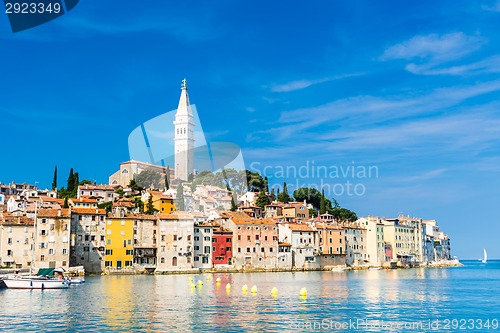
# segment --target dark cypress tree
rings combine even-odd
[[[231,195],[231,209],[229,210],[234,211],[236,211],[237,207],[236,202],[235,204],[234,196]]]
[[[180,182],[180,184],[178,184],[176,196],[176,209],[179,211],[183,211],[185,208],[184,203],[184,199],[183,186]]]
[[[326,202],[324,193],[324,189],[322,189],[320,203],[320,214],[325,214],[326,212]]]
[[[63,208],[69,208],[68,200],[67,196],[64,200]]]
[[[67,182],[67,190],[68,192],[72,192],[75,186],[75,184],[74,171],[72,167],[70,170],[69,176]]]
[[[148,201],[146,207],[146,214],[150,215],[154,215],[156,211],[156,209],[154,208],[152,195],[150,195],[148,199]]]
[[[55,166],[52,185],[52,190],[56,190],[57,188],[57,166]]]
[[[268,178],[269,177],[265,176],[264,181],[264,188],[266,193],[269,193],[269,187]]]
[[[165,189],[168,190],[169,190],[169,186],[170,172],[169,166],[167,166],[165,178]]]
[[[288,193],[287,188],[286,182],[285,181],[283,187],[283,191],[282,193],[278,193],[278,201],[285,203],[285,204],[290,202],[290,197]]]

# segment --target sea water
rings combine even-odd
[[[240,332],[313,331],[403,332],[448,331],[500,331],[500,261],[491,261],[486,264],[476,261],[465,261],[463,267],[329,272],[248,273],[144,276],[109,276],[87,277],[84,285],[74,286],[66,290],[0,290],[0,332],[122,332],[217,331]],[[302,287],[307,290],[307,297],[298,295]],[[244,284],[248,285],[248,293],[241,292]],[[273,287],[278,289],[277,295],[270,295]],[[254,285],[258,288],[256,293],[249,292]],[[225,290],[228,282],[231,286],[231,290]]]

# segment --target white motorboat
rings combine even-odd
[[[70,285],[80,285],[84,283],[85,283],[85,278],[83,277],[76,278],[72,277],[69,278]]]
[[[3,281],[8,289],[67,289],[69,286],[69,281],[65,279],[55,279],[46,277],[32,276],[21,276],[17,275],[12,277],[5,278]]]

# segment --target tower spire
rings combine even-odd
[[[193,169],[194,151],[194,117],[191,108],[187,91],[187,80],[183,78],[181,86],[181,94],[174,123],[175,127],[175,134],[174,138],[175,144],[174,151],[175,149],[175,179],[188,180],[189,175],[193,174],[194,168]]]

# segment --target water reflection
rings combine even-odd
[[[0,290],[0,301],[2,305],[0,320],[0,331],[26,331],[109,332],[220,331],[222,326],[226,331],[241,332],[289,331],[298,323],[330,321],[341,322],[348,320],[369,320],[375,323],[390,320],[396,322],[421,319],[449,318],[458,314],[484,318],[495,316],[500,302],[493,291],[499,289],[500,275],[498,271],[486,271],[468,269],[421,269],[364,271],[339,273],[327,272],[213,274],[208,281],[207,275],[119,276],[89,277],[86,284],[66,290],[27,291],[17,290]],[[244,284],[257,286],[258,293],[242,295],[241,289]],[[307,288],[307,298],[301,298],[298,291],[302,288]],[[270,290],[275,286],[278,290],[277,296],[273,297]],[[225,287],[228,282],[233,286],[228,292]],[[192,289],[189,277],[196,286]],[[203,286],[198,285],[198,280],[203,281]],[[217,277],[221,279],[220,284],[216,282]]]

